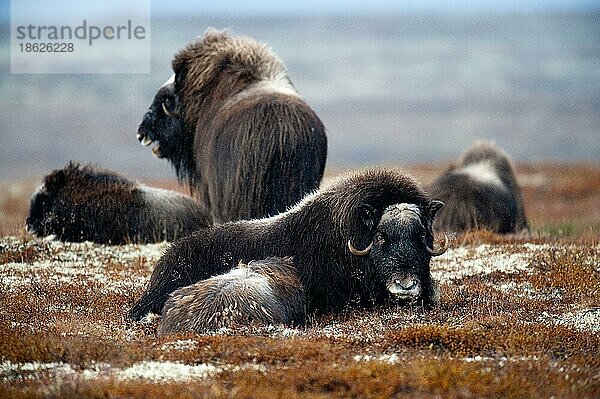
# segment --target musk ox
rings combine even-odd
[[[269,218],[232,222],[205,228],[174,242],[157,263],[145,291],[129,312],[130,317],[140,319],[149,312],[160,313],[169,294],[179,288],[230,271],[237,263],[272,257],[292,257],[300,280],[306,293],[307,312],[324,312],[340,310],[350,303],[361,307],[384,303],[391,298],[404,298],[418,292],[418,299],[426,306],[431,306],[433,297],[429,266],[433,243],[432,222],[442,203],[431,199],[413,178],[397,170],[373,169],[340,178],[304,198],[299,204],[285,212]],[[373,242],[386,208],[400,203],[411,204],[418,209],[418,217],[406,218],[411,224],[410,233],[402,237],[411,241],[404,247],[383,240],[380,245]],[[411,248],[406,254],[390,254],[383,256],[372,248],[379,245],[383,248]],[[419,280],[419,289],[415,291],[412,283],[407,286],[404,281],[407,277]],[[395,233],[390,235],[394,241],[399,233]]]
[[[520,232],[528,227],[521,191],[515,177],[511,160],[505,152],[491,143],[483,141],[478,141],[463,154],[457,165],[452,166],[429,186],[428,190],[433,197],[447,203],[436,218],[434,227],[439,230],[449,230],[459,232],[471,229],[484,229],[503,234]]]
[[[192,285],[177,290],[171,294],[163,309],[161,322],[158,328],[159,335],[184,331],[202,332],[208,330],[252,323],[298,325],[303,324],[305,319],[305,296],[303,287],[298,277],[291,258],[269,258],[261,261],[254,261],[247,264],[240,263],[238,267],[224,274],[209,278]]]
[[[214,223],[270,216],[281,212],[300,201],[306,194],[318,188],[325,167],[327,144],[324,126],[316,114],[300,96],[291,81],[281,60],[267,46],[245,37],[235,37],[223,32],[208,30],[203,36],[190,43],[176,55],[172,63],[174,74],[159,90],[138,129],[137,138],[145,145],[154,145],[153,151],[156,156],[167,159],[174,167],[180,181],[186,182],[208,210]]]
[[[157,242],[163,240],[170,240],[187,235],[198,229],[209,225],[208,218],[192,198],[176,192],[146,186],[129,180],[112,172],[97,169],[89,165],[83,166],[76,163],[69,163],[65,168],[54,171],[45,177],[41,186],[32,196],[26,224],[27,230],[34,235],[43,236],[55,235],[58,240],[78,242],[87,241],[113,244]]]

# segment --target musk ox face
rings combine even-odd
[[[183,149],[181,145],[185,129],[183,118],[180,116],[179,103],[176,94],[172,77],[159,89],[155,96],[153,101],[138,128],[137,139],[145,146],[150,146],[154,144],[152,151],[156,157],[170,159],[176,166],[183,156]]]
[[[415,302],[422,298],[426,287],[431,286],[429,262],[432,256],[441,255],[446,249],[437,252],[432,250],[432,239],[431,226],[436,213],[444,204],[438,201],[432,201],[425,216],[417,205],[404,203],[392,205],[386,208],[376,229],[372,243],[365,250],[357,250],[349,243],[350,252],[358,256],[367,256],[377,280],[387,293],[390,299],[396,302]],[[426,292],[430,297],[433,292]]]
[[[56,170],[45,177],[42,184],[33,194],[30,201],[30,207],[26,222],[26,229],[28,233],[33,234],[39,237],[43,237],[59,233],[63,230],[65,217],[71,218],[75,215],[69,215],[64,210],[69,206],[70,200],[64,196],[64,192],[69,182],[69,176],[72,172],[72,170],[78,168],[73,164],[69,164],[66,169]]]
[[[31,197],[29,212],[26,221],[26,229],[28,233],[41,237],[48,236],[53,229],[52,227],[54,223],[54,212],[50,211],[54,208],[54,204],[56,197],[49,192],[44,182]]]

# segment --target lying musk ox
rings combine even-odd
[[[429,186],[428,190],[433,197],[445,202],[446,206],[441,210],[436,219],[434,227],[439,230],[449,230],[459,232],[471,229],[484,229],[503,234],[520,232],[528,227],[521,191],[516,180],[511,161],[506,153],[491,143],[482,141],[478,141],[463,154],[457,165],[452,166]]]
[[[269,258],[264,260],[242,264],[227,273],[199,281],[198,283],[176,290],[166,302],[162,312],[161,322],[158,329],[159,334],[173,333],[187,331],[203,332],[208,330],[252,323],[299,325],[305,322],[305,297],[303,287],[297,275],[291,258]]]
[[[91,166],[81,166],[76,163],[69,163],[65,168],[54,171],[45,177],[41,186],[32,197],[26,225],[28,231],[38,236],[55,235],[58,240],[79,242],[84,241],[92,241],[100,243],[121,244],[132,242],[155,242],[173,239],[184,236],[209,224],[208,218],[192,198],[179,193],[145,186],[108,171],[99,170]]]
[[[249,38],[231,36],[227,33],[209,30],[200,38],[190,43],[176,55],[172,63],[174,74],[159,90],[138,129],[137,137],[145,146],[155,144],[153,151],[156,156],[168,159],[174,167],[180,180],[187,182],[210,213],[214,223],[274,215],[297,203],[306,194],[318,188],[324,170],[327,150],[327,141],[323,124],[311,108],[300,96],[293,85],[281,60],[266,46]]]
[[[305,198],[290,210],[270,218],[232,222],[203,229],[173,243],[156,265],[145,292],[129,312],[130,317],[140,319],[149,312],[160,313],[170,293],[179,288],[227,272],[235,267],[237,263],[274,257],[292,257],[299,277],[306,293],[307,312],[323,312],[340,310],[351,302],[360,306],[370,306],[383,303],[392,298],[420,301],[426,306],[431,305],[434,296],[429,267],[433,243],[432,222],[442,203],[431,199],[412,178],[398,171],[375,169],[338,179]],[[405,218],[410,225],[402,239],[410,241],[399,247],[395,241],[398,233],[378,236],[374,242],[384,211],[390,206],[399,203],[413,204],[418,210],[418,217]],[[398,248],[411,248],[405,253],[378,257],[377,246],[383,251]],[[404,283],[407,278],[418,279],[418,291],[412,283]]]

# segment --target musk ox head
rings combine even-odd
[[[26,221],[26,229],[28,233],[35,235],[39,237],[44,237],[50,235],[58,223],[57,214],[51,211],[55,206],[56,197],[54,193],[56,186],[51,184],[49,190],[46,183],[43,183],[34,193],[31,197],[29,211]]]
[[[367,257],[378,285],[382,286],[390,299],[396,302],[416,302],[421,298],[425,304],[432,304],[436,302],[437,291],[431,280],[429,263],[432,256],[439,256],[446,251],[447,239],[442,250],[437,251],[433,250],[431,226],[436,213],[444,204],[439,201],[432,201],[428,207],[426,216],[416,204],[401,203],[393,205],[386,208],[376,228],[373,240],[365,249],[361,250],[356,249],[349,240],[348,244],[349,250],[353,255]]]
[[[160,87],[138,128],[137,135],[137,139],[145,146],[149,146],[154,145],[152,149],[153,154],[159,158],[166,158],[179,170],[187,155],[190,147],[185,146],[185,125],[182,117],[178,98],[175,94],[173,77]]]
[[[95,235],[89,233],[93,227],[104,226],[100,234],[106,234],[110,236],[118,225],[123,222],[123,216],[116,214],[114,205],[132,204],[133,183],[119,175],[106,171],[98,170],[89,165],[82,166],[71,161],[65,168],[54,171],[45,177],[41,186],[32,196],[26,226],[28,232],[40,237],[54,235],[60,240],[75,241],[81,241],[87,239],[97,239]]]

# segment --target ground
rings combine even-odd
[[[88,243],[73,244],[35,239],[22,231],[27,201],[37,182],[11,182],[0,187],[0,301],[0,397],[143,397],[147,398],[246,397],[266,398],[277,397],[489,397],[520,398],[524,397],[595,398],[600,396],[600,218],[600,165],[521,165],[518,176],[523,188],[533,234],[506,237],[480,232],[453,237],[451,250],[432,261],[432,273],[441,286],[441,305],[433,310],[410,308],[351,310],[339,315],[312,318],[307,327],[257,326],[220,330],[207,335],[183,334],[160,337],[156,334],[157,320],[150,318],[140,323],[127,321],[122,317],[141,293],[154,264],[168,244],[105,246]],[[439,167],[412,167],[412,172],[426,182],[439,172]]]

